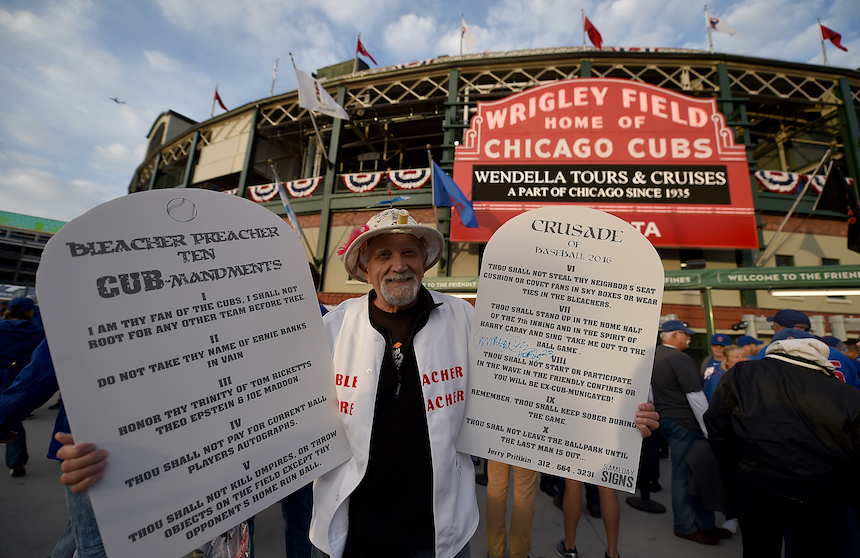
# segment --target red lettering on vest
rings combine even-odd
[[[341,413],[349,415],[353,414],[354,407],[354,403],[346,401],[339,401],[339,409]]]
[[[336,374],[336,385],[341,386],[352,388],[356,388],[358,376],[355,376]]]
[[[427,398],[427,410],[431,411],[460,402],[464,402],[464,390],[459,390],[446,394],[443,396],[438,396],[434,398]]]
[[[447,369],[437,370],[432,371],[430,374],[422,374],[422,385],[429,385],[432,383],[436,383],[456,378],[463,378],[462,366],[458,366]]]

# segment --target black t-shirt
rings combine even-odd
[[[435,548],[432,464],[424,399],[412,341],[416,333],[425,325],[435,305],[429,292],[421,287],[418,303],[409,310],[393,314],[379,309],[373,303],[375,292],[369,298],[371,323],[385,338],[386,346],[378,384],[367,471],[362,481],[350,497],[349,508],[349,530],[343,558],[363,558],[373,556],[407,556],[418,550]]]

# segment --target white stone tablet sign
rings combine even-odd
[[[126,557],[180,556],[276,502],[346,460],[350,455],[337,412],[331,359],[304,250],[292,229],[274,214],[252,202],[227,195],[195,189],[141,192],[106,203],[65,225],[46,246],[37,278],[37,291],[51,354],[76,442],[90,442],[109,451],[104,477],[89,491],[107,555]]]
[[[542,472],[633,492],[642,439],[633,421],[638,404],[647,400],[662,299],[663,268],[656,250],[634,227],[609,213],[578,207],[545,207],[518,215],[496,230],[484,253],[470,344],[470,370],[466,417],[457,445],[460,451]]]

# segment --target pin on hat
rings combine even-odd
[[[427,254],[424,264],[425,271],[434,266],[440,260],[444,241],[442,234],[434,228],[420,224],[404,209],[396,209],[392,208],[376,214],[369,219],[367,223],[353,230],[347,240],[338,250],[338,255],[342,255],[345,269],[349,275],[358,280],[367,283],[367,277],[358,265],[360,254],[372,238],[382,234],[410,234],[421,240],[427,250]]]

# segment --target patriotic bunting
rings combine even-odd
[[[298,180],[291,181],[284,183],[287,191],[292,197],[297,198],[306,197],[312,195],[321,182],[323,177],[320,177]]]
[[[278,193],[278,189],[276,184],[272,183],[273,184],[268,184],[248,187],[250,198],[257,203],[261,203],[271,201]]]
[[[768,191],[772,192],[788,194],[798,192],[812,178],[812,187],[817,193],[821,192],[824,186],[826,177],[823,175],[815,175],[814,177],[810,175],[777,171],[760,170],[755,173],[756,181]],[[848,179],[849,184],[853,184],[853,179]]]
[[[360,193],[372,191],[379,184],[386,173],[382,171],[379,172],[344,174],[342,178],[347,188],[354,193]]]
[[[424,169],[405,170],[395,171],[391,171],[387,173],[388,178],[398,189],[415,189],[423,187],[431,177],[430,168]]]

